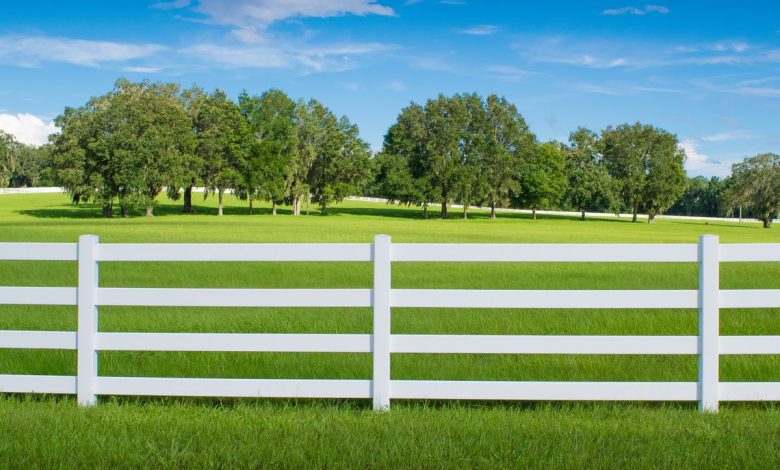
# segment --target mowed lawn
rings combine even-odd
[[[720,416],[700,416],[694,404],[439,403],[394,401],[391,413],[375,415],[365,401],[106,399],[95,409],[79,410],[72,399],[5,397],[0,400],[0,457],[8,465],[112,466],[118,465],[178,467],[191,466],[453,466],[582,465],[753,466],[780,463],[780,406],[726,403]],[[216,217],[214,198],[196,200],[196,215],[180,215],[180,205],[163,199],[155,217],[101,219],[99,206],[70,204],[64,194],[0,195],[0,241],[75,242],[80,234],[97,234],[103,242],[370,242],[374,234],[391,234],[394,242],[503,243],[695,243],[701,234],[719,234],[721,242],[780,242],[780,231],[762,229],[760,224],[659,220],[654,224],[599,218],[582,222],[574,218],[544,216],[533,222],[528,215],[502,213],[491,222],[486,211],[471,211],[469,220],[461,220],[459,210],[451,211],[451,220],[421,219],[421,209],[352,201],[329,208],[329,215],[290,216],[286,207],[275,218],[263,204],[249,217],[246,203],[227,197],[226,216]],[[697,266],[691,263],[394,263],[393,288],[546,289],[694,289],[697,284]],[[394,379],[468,380],[696,381],[696,356],[394,354],[391,373]],[[473,334],[696,335],[696,310],[595,310],[393,309],[392,333]],[[371,378],[371,356],[364,354],[107,352],[99,355],[99,374],[118,376],[297,378]],[[372,272],[370,263],[102,263],[99,281],[105,287],[371,287]],[[371,333],[371,309],[237,308],[101,308],[101,331],[335,333]],[[0,350],[0,374],[75,374],[76,359],[73,351]],[[0,262],[0,285],[75,286],[75,262]],[[74,307],[0,306],[0,329],[75,330],[76,314]],[[780,288],[780,263],[725,263],[720,266],[722,289]],[[739,310],[721,310],[721,335],[780,335],[780,309]],[[780,359],[775,356],[722,356],[721,381],[780,381]]]

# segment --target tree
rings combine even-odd
[[[206,187],[205,197],[210,193],[216,193],[218,197],[218,216],[223,216],[223,197],[226,190],[235,189],[242,184],[242,174],[248,156],[251,139],[251,133],[238,105],[229,99],[225,93],[220,90],[216,90],[212,93],[204,96],[195,117],[195,127],[198,156],[203,160],[202,173],[201,177]]]
[[[484,178],[486,188],[485,197],[491,209],[491,220],[496,218],[496,207],[506,206],[512,195],[519,193],[520,189],[519,175],[522,162],[530,157],[535,145],[535,137],[530,131],[524,119],[513,104],[508,102],[505,98],[491,95],[487,98],[486,107],[486,126],[485,130],[486,150],[481,165],[481,173]]]
[[[458,135],[459,144],[454,163],[455,167],[454,183],[453,187],[458,200],[463,207],[463,218],[467,219],[468,208],[474,203],[483,201],[486,196],[488,183],[482,171],[484,161],[489,150],[488,143],[488,121],[483,99],[478,94],[465,94],[453,96],[449,99],[457,105],[457,110],[463,115],[455,114],[453,124]]]
[[[112,216],[114,202],[119,201],[123,217],[132,208],[146,208],[147,215],[151,215],[156,198],[164,186],[169,183],[187,162],[185,155],[191,153],[193,144],[190,121],[176,96],[179,90],[176,85],[145,82],[135,83],[119,79],[110,93],[90,99],[83,107],[66,109],[54,122],[63,130],[52,138],[54,149],[52,153],[57,177],[69,192],[74,202],[93,201],[103,206],[103,216]]]
[[[53,136],[53,155],[56,175],[75,203],[92,201],[102,206],[103,217],[111,217],[113,213],[113,205],[119,193],[119,187],[114,177],[116,166],[113,161],[114,155],[104,141],[111,134],[111,128],[105,127],[109,122],[101,116],[107,113],[110,97],[110,94],[92,98],[83,106],[78,108],[66,107],[63,113],[55,118],[55,123],[62,131]]]
[[[147,82],[133,83],[126,80],[119,80],[109,106],[115,113],[115,135],[122,137],[114,143],[122,156],[122,167],[126,170],[125,191],[130,200],[137,201],[134,205],[146,207],[146,216],[152,216],[156,198],[167,184],[184,179],[182,174],[187,172],[195,143],[190,119],[179,97],[179,87],[174,84],[153,83]]]
[[[412,102],[410,105],[402,109],[395,122],[389,129],[384,139],[383,149],[376,158],[378,168],[376,181],[379,195],[400,204],[419,205],[423,207],[423,218],[428,219],[428,204],[436,198],[436,192],[431,180],[431,176],[426,167],[428,159],[427,150],[428,129],[423,107]]]
[[[585,221],[585,211],[590,210],[616,209],[616,201],[612,181],[604,165],[598,136],[590,130],[581,127],[570,134],[566,163],[566,171],[568,180],[567,197],[573,208],[581,212],[581,219]]]
[[[175,179],[168,183],[168,197],[173,200],[177,200],[183,195],[183,205],[182,212],[186,214],[193,214],[192,197],[192,190],[200,180],[203,173],[204,160],[197,150],[197,130],[196,122],[201,105],[205,101],[206,93],[196,85],[191,88],[182,91],[179,96],[182,105],[186,111],[190,121],[190,131],[194,144],[193,151],[187,154],[187,161],[180,166]]]
[[[248,121],[254,140],[249,156],[244,177],[246,187],[239,195],[249,199],[251,212],[251,203],[253,198],[272,201],[272,212],[275,216],[277,204],[282,203],[287,194],[287,181],[298,152],[298,134],[296,128],[296,105],[283,91],[272,89],[263,93],[260,97],[250,96],[245,92],[239,96],[239,104],[242,114]]]
[[[427,100],[425,107],[425,119],[428,130],[426,145],[425,160],[423,164],[424,169],[429,175],[437,196],[441,203],[441,218],[446,219],[448,215],[448,205],[458,189],[459,181],[464,175],[461,166],[464,160],[462,156],[464,132],[467,121],[466,111],[463,101],[457,97],[448,98],[440,94],[435,100]]]
[[[50,145],[46,144],[38,147],[30,146],[23,144],[18,144],[16,148],[17,157],[16,166],[10,179],[10,187],[25,187],[54,186],[56,185],[53,173],[53,164]]]
[[[563,199],[567,186],[567,179],[565,170],[566,154],[563,144],[553,141],[537,145],[530,159],[523,163],[520,175],[520,183],[522,190],[518,199],[519,204],[532,209],[532,217],[535,221],[537,209],[546,207],[551,208],[556,207]]]
[[[8,187],[16,170],[17,160],[18,156],[17,153],[18,145],[12,135],[11,135],[0,130],[0,188]]]
[[[764,153],[746,159],[732,166],[731,186],[726,192],[725,200],[733,206],[740,205],[747,206],[763,223],[763,228],[770,228],[772,219],[780,210],[780,155],[772,153]]]
[[[724,211],[721,204],[721,196],[726,187],[725,181],[717,177],[713,177],[709,179],[702,176],[698,176],[693,178],[689,178],[684,192],[674,205],[666,212],[672,214],[690,216],[706,216],[715,217],[721,215]]]
[[[344,116],[337,120],[332,112],[317,102],[310,102],[309,123],[314,135],[318,137],[313,143],[316,147],[312,164],[308,177],[308,184],[314,201],[320,204],[322,216],[326,214],[328,204],[341,201],[344,197],[357,193],[371,176],[370,153],[369,145],[359,137],[359,129]]]
[[[623,204],[632,211],[634,223],[640,210],[647,210],[649,215],[648,221],[652,222],[655,215],[662,212],[673,204],[683,191],[686,183],[684,166],[685,154],[679,146],[676,136],[651,126],[638,123],[633,125],[623,124],[615,128],[610,127],[602,132],[604,159],[609,173],[615,179]]]

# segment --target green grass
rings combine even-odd
[[[0,401],[0,457],[13,466],[46,465],[63,462],[59,449],[74,449],[67,466],[110,466],[112,462],[133,466],[257,466],[263,463],[290,466],[429,466],[612,465],[713,466],[720,462],[733,467],[778,463],[778,407],[729,404],[720,416],[699,416],[693,404],[552,404],[394,403],[391,414],[374,415],[366,401],[321,401],[105,399],[95,410],[78,410],[71,399],[33,399],[6,397]],[[80,234],[98,234],[102,242],[370,242],[375,233],[391,234],[394,242],[553,243],[695,243],[700,234],[719,234],[722,243],[780,241],[778,229],[765,230],[758,224],[660,220],[652,225],[621,220],[588,220],[547,216],[535,221],[522,214],[502,214],[492,222],[485,211],[472,211],[470,219],[422,220],[420,209],[351,202],[331,208],[328,216],[291,217],[286,207],[274,218],[263,205],[250,217],[244,204],[227,197],[226,216],[216,218],[213,197],[196,205],[196,215],[180,215],[178,204],[163,201],[156,209],[158,216],[102,219],[99,206],[72,206],[63,195],[0,195],[0,241],[75,242]],[[396,263],[393,267],[394,288],[543,289],[693,289],[697,284],[697,267],[693,263],[637,264],[581,263]],[[697,361],[695,356],[461,355],[395,354],[391,374],[395,379],[695,381]],[[694,310],[565,310],[393,309],[393,333],[492,334],[696,335],[698,318]],[[99,354],[100,375],[195,377],[326,378],[371,378],[371,357],[366,354],[107,352]],[[370,333],[371,309],[241,308],[112,308],[101,308],[100,331],[328,333]],[[101,286],[128,287],[370,287],[372,273],[370,263],[102,263]],[[0,285],[76,285],[75,262],[0,262]],[[76,313],[73,307],[0,306],[0,329],[75,330]],[[0,350],[0,373],[75,374],[76,359],[73,351]],[[774,309],[722,310],[721,335],[780,335],[780,310]],[[780,263],[739,263],[721,265],[722,288],[780,288]],[[722,381],[780,381],[780,358],[773,356],[722,356]]]

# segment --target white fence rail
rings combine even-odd
[[[719,336],[719,308],[780,308],[780,290],[720,290],[718,265],[722,262],[780,261],[780,244],[719,244],[717,236],[702,236],[697,244],[593,245],[503,244],[392,244],[389,236],[377,235],[373,244],[99,244],[97,236],[83,235],[77,243],[0,243],[0,260],[78,260],[78,287],[0,287],[0,304],[74,305],[78,310],[78,331],[0,331],[0,348],[77,350],[77,376],[0,375],[0,392],[77,394],[79,404],[95,404],[97,395],[144,395],[333,398],[371,398],[375,409],[388,410],[392,399],[586,400],[698,401],[702,410],[717,412],[719,401],[780,401],[780,382],[737,383],[719,381],[719,355],[731,354],[780,354],[780,336]],[[466,290],[390,288],[392,262],[432,262],[694,262],[699,264],[699,288],[695,290]],[[698,355],[698,382],[551,382],[391,380],[391,353],[492,354],[617,354]],[[603,309],[656,308],[697,308],[699,312],[699,336],[408,335],[391,333],[391,307]],[[98,264],[115,261],[358,261],[374,263],[373,289],[238,289],[104,288],[98,285]],[[338,352],[373,354],[373,376],[371,380],[245,379],[207,379],[98,376],[98,351]],[[97,331],[99,306],[133,306],[332,307],[369,307],[373,308],[373,334],[110,333]]]

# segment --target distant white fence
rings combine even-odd
[[[77,376],[25,375],[0,375],[0,392],[25,393],[77,394],[79,404],[95,404],[97,395],[130,395],[343,398],[371,398],[375,409],[389,409],[391,399],[596,400],[698,401],[702,410],[717,411],[719,401],[780,401],[780,382],[737,383],[719,381],[719,354],[780,354],[780,336],[719,336],[719,308],[780,308],[780,290],[723,290],[719,288],[719,262],[780,261],[780,244],[719,244],[717,236],[702,236],[698,244],[391,244],[390,236],[376,235],[373,244],[99,244],[97,236],[85,235],[76,243],[0,243],[0,260],[78,260],[78,287],[0,287],[0,304],[75,305],[78,310],[78,331],[0,331],[0,348],[51,349],[78,350]],[[699,290],[467,290],[391,288],[391,262],[682,262],[699,264]],[[698,382],[575,382],[390,380],[391,353],[502,354],[618,354],[699,355]],[[391,307],[596,309],[699,308],[699,336],[597,336],[423,335],[391,334]],[[308,262],[339,261],[373,263],[373,289],[199,289],[177,288],[106,288],[98,286],[98,263],[115,261],[289,261]],[[97,330],[99,306],[373,307],[373,334],[227,334],[205,333],[110,333]],[[342,352],[372,353],[374,374],[371,380],[159,378],[98,376],[97,369],[98,351]]]

